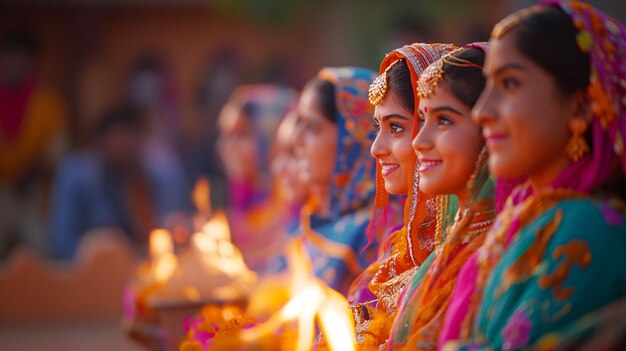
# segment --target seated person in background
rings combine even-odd
[[[167,217],[181,210],[185,199],[184,186],[184,176],[179,161],[168,154],[160,154],[147,151],[145,147],[145,131],[142,117],[134,109],[120,108],[106,113],[96,126],[94,150],[68,155],[62,162],[56,175],[51,206],[50,236],[51,254],[58,258],[71,258],[75,255],[78,241],[87,230],[99,227],[108,227],[120,229],[143,251],[147,240],[147,235],[152,228],[166,224]]]
[[[56,91],[44,84],[37,69],[40,53],[40,47],[36,35],[27,29],[13,28],[5,32],[0,40],[0,258],[6,257],[15,245],[25,244],[35,251],[42,253],[45,249],[45,233],[43,221],[46,215],[49,188],[54,168],[64,149],[65,140],[66,107]]]

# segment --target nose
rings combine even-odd
[[[412,146],[414,150],[417,155],[433,148],[434,146],[432,141],[430,128],[426,125],[421,127],[419,132],[413,140],[412,142]]]
[[[297,123],[294,128],[291,135],[290,140],[294,147],[302,147],[303,143],[304,128],[303,123]]]
[[[482,127],[486,124],[495,120],[496,116],[494,105],[494,103],[497,99],[494,98],[494,94],[491,88],[485,87],[481,95],[476,103],[472,109],[471,113],[473,121]]]
[[[388,140],[384,133],[378,133],[370,149],[370,152],[373,157],[377,159],[390,154],[390,148],[389,150]]]

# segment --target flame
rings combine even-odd
[[[230,231],[226,215],[222,212],[218,212],[203,226],[201,231],[194,234],[192,240],[193,245],[206,254],[216,254],[222,256],[227,256],[232,255],[235,250],[230,240]],[[225,249],[226,245],[231,249]]]
[[[150,256],[155,259],[166,253],[172,253],[174,250],[174,245],[172,237],[168,231],[164,229],[155,229],[151,231],[149,240]]]
[[[176,270],[178,265],[177,258],[173,253],[165,253],[158,258],[155,262],[154,267],[154,273],[155,277],[158,282],[164,282],[168,280],[172,276]]]
[[[290,300],[277,312],[271,316],[269,320],[251,329],[243,330],[240,336],[242,341],[252,344],[265,336],[269,335],[290,322],[297,321],[297,337],[295,350],[300,351],[311,350],[313,346],[315,330],[315,320],[317,319],[330,350],[343,351],[355,350],[355,329],[348,302],[343,296],[327,286],[324,282],[312,276],[311,263],[301,243],[297,241],[290,251],[289,258],[291,269],[291,277],[289,288]]]
[[[174,253],[174,243],[171,235],[167,230],[161,229],[155,229],[150,234],[149,247],[150,255],[153,261],[153,270],[155,279],[159,282],[166,282],[174,273],[178,266],[177,258]]]
[[[208,235],[216,240],[222,240],[230,242],[231,240],[231,236],[227,218],[226,214],[221,211],[215,214],[202,228],[202,232]]]
[[[205,177],[200,177],[196,183],[192,192],[192,201],[200,214],[208,218],[212,212],[212,209],[210,201],[210,192],[211,190],[209,180]]]
[[[228,274],[234,275],[241,274],[248,271],[240,251],[232,244],[231,239],[230,231],[227,218],[224,212],[217,212],[202,228],[200,232],[194,234],[192,238],[192,245],[198,250],[202,252],[204,261],[208,264],[217,267],[222,271]]]

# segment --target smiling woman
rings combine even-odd
[[[626,27],[586,4],[575,2],[551,1],[519,11],[494,26],[484,70],[488,83],[472,113],[474,118],[483,128],[490,154],[489,167],[496,176],[528,176],[528,181],[515,189],[477,253],[469,258],[460,272],[440,340],[440,346],[455,339],[447,345],[468,349],[526,349],[543,335],[549,335],[550,349],[556,348],[560,340],[555,334],[588,312],[598,309],[626,295],[625,279],[626,221],[624,215],[623,193],[626,156],[623,151],[623,136],[626,131],[626,83],[618,77],[625,77]]]
[[[439,235],[435,233],[434,199],[419,192],[416,185],[418,180],[415,165],[416,156],[411,147],[411,141],[416,132],[416,112],[415,105],[418,101],[416,86],[419,75],[428,65],[456,47],[452,45],[415,43],[395,50],[385,57],[380,66],[380,74],[370,87],[369,100],[375,107],[373,123],[378,131],[370,153],[377,159],[376,207],[372,216],[372,223],[377,224],[376,229],[383,228],[387,237],[380,247],[377,260],[352,283],[349,296],[357,326],[357,341],[363,349],[378,348],[387,339],[394,316],[400,291],[423,263],[435,246]],[[403,212],[399,207],[391,195],[408,195]],[[395,225],[398,216],[402,220],[403,226]],[[370,235],[375,236],[381,233],[370,231]],[[443,211],[440,220],[449,213]]]
[[[389,93],[375,108],[373,123],[377,131],[377,136],[372,146],[371,151],[372,156],[377,159],[381,167],[381,171],[384,181],[385,190],[390,194],[407,194],[409,186],[407,180],[412,176],[414,169],[414,155],[410,145],[413,135],[414,120],[413,115],[415,102],[410,80],[411,76],[407,64],[403,59],[390,66],[388,74]]]
[[[428,194],[453,196],[458,199],[459,208],[452,226],[448,228],[441,244],[434,252],[433,262],[427,269],[422,279],[415,279],[410,283],[402,301],[387,346],[394,350],[434,350],[437,346],[437,340],[459,270],[464,262],[483,242],[484,234],[492,224],[495,216],[494,187],[487,171],[486,154],[480,128],[471,118],[471,109],[478,98],[485,84],[481,71],[486,48],[483,44],[472,44],[464,48],[444,56],[423,72],[418,83],[420,98],[418,109],[420,130],[413,143],[418,158],[420,177],[419,189]]]
[[[470,47],[462,51],[446,56],[426,71],[420,78],[420,101],[418,109],[420,129],[418,136],[412,142],[418,158],[420,177],[420,190],[428,194],[451,194],[457,197],[462,208],[470,201],[466,189],[466,183],[476,168],[476,162],[484,144],[479,125],[473,122],[470,115],[471,109],[482,91],[484,84],[481,70],[484,53],[480,48]],[[432,70],[437,71],[444,77],[429,81]]]

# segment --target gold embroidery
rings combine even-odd
[[[557,247],[554,251],[552,256],[555,260],[562,256],[565,257],[564,261],[557,266],[552,275],[546,275],[541,277],[539,281],[539,287],[546,289],[552,287],[556,296],[560,301],[568,298],[574,293],[574,288],[572,287],[565,288],[563,285],[568,275],[573,264],[577,264],[582,267],[585,267],[589,265],[591,261],[591,253],[587,244],[581,240],[573,240],[567,244]]]
[[[548,224],[539,231],[534,242],[519,259],[504,272],[503,279],[503,283],[499,290],[504,290],[513,284],[526,279],[532,275],[543,259],[546,248],[560,224],[563,216],[562,211],[559,210]]]

